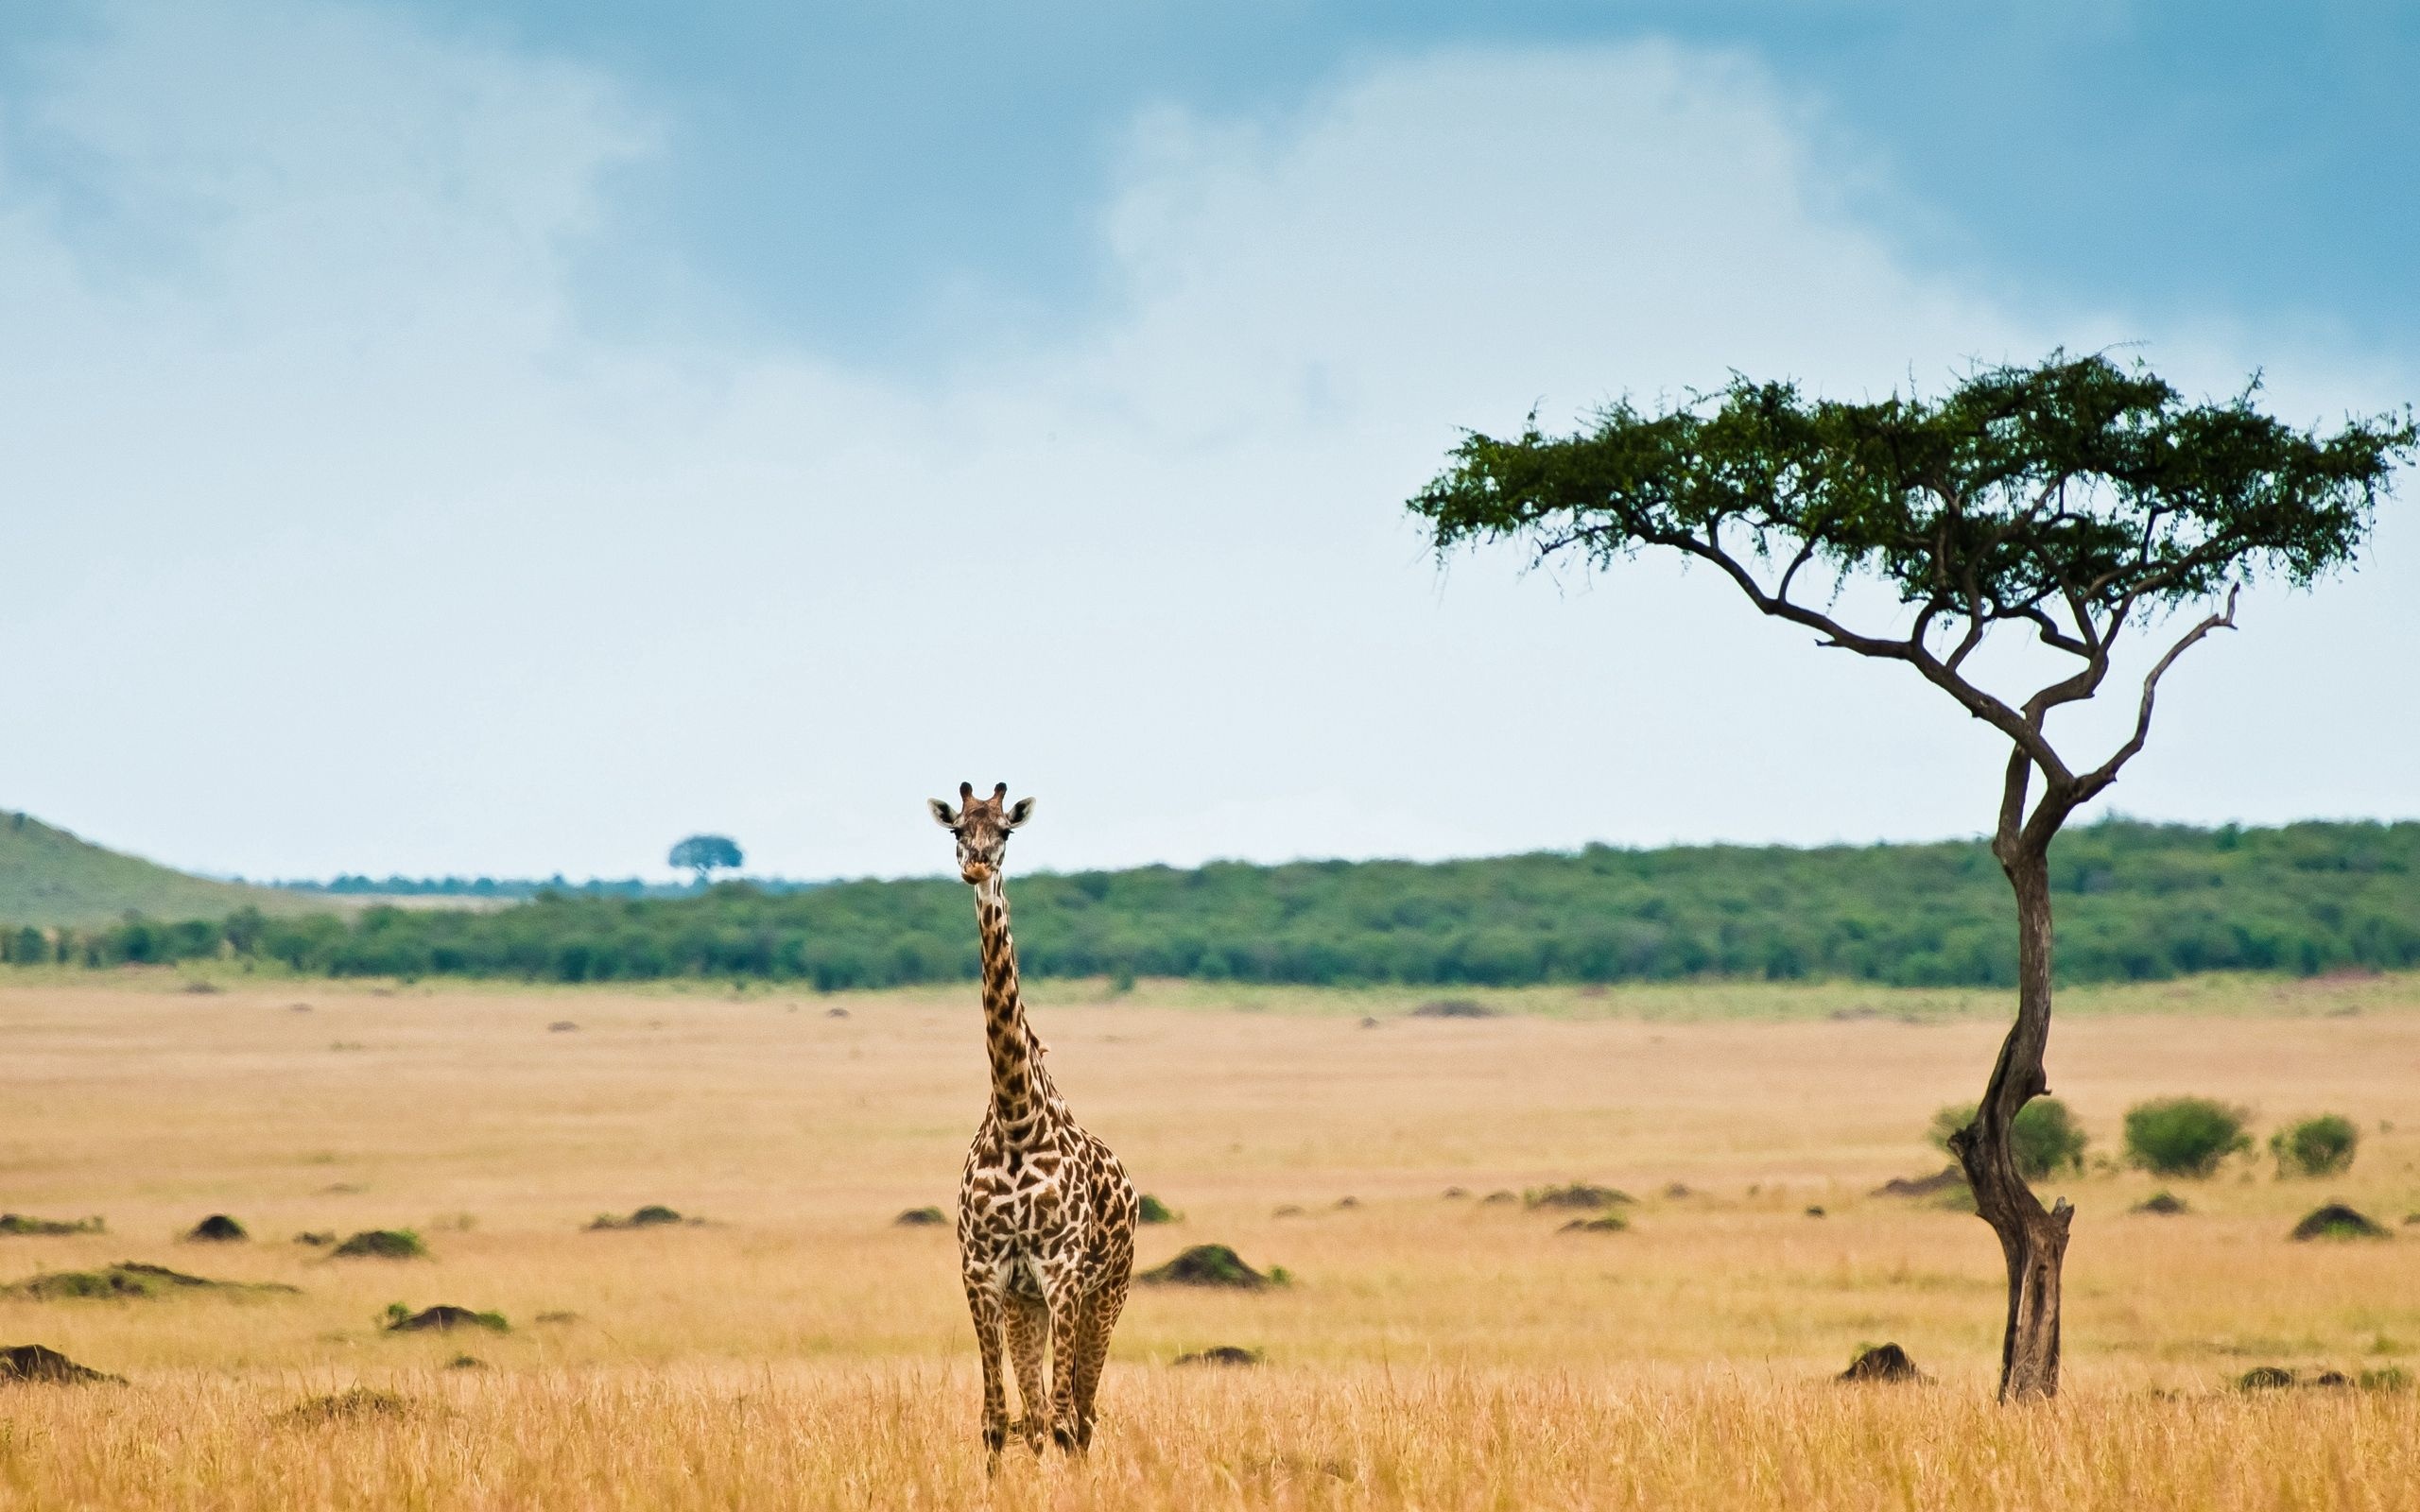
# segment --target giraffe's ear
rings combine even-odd
[[[1006,828],[1012,830],[1020,826],[1029,818],[1035,806],[1035,800],[1028,797],[1018,800],[1007,808],[1005,815]]]
[[[935,821],[945,829],[955,830],[959,822],[959,816],[947,803],[940,799],[928,799],[928,808]]]

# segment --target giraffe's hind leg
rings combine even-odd
[[[1051,1433],[1053,1440],[1062,1451],[1074,1452],[1081,1447],[1082,1435],[1080,1426],[1077,1399],[1080,1332],[1080,1325],[1085,1299],[1072,1279],[1063,1280],[1049,1292],[1048,1314],[1053,1358]]]
[[[990,1468],[995,1470],[1007,1433],[1006,1392],[1002,1370],[1003,1307],[997,1292],[971,1278],[966,1284],[967,1297],[981,1361],[983,1380],[982,1436]]]
[[[1096,1406],[1098,1390],[1112,1334],[1126,1299],[1126,1285],[1122,1280],[1104,1287],[1088,1299],[1080,1318],[1080,1335],[1077,1348],[1075,1390],[1077,1416],[1077,1446],[1088,1450],[1097,1418]]]
[[[1039,1456],[1042,1452],[1044,1431],[1051,1417],[1044,1382],[1044,1353],[1049,1332],[1049,1316],[1041,1299],[1011,1294],[1005,1298],[1006,1325],[1009,1351],[1014,1366],[1023,1417],[1019,1425],[1029,1447]]]

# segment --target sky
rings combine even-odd
[[[2256,369],[2277,414],[2316,425],[2420,399],[2418,13],[2396,6],[1814,4],[650,5],[631,0],[235,0],[192,5],[17,0],[0,14],[0,507],[9,523],[0,803],[169,864],[222,875],[662,875],[671,841],[700,829],[735,835],[756,871],[800,877],[934,873],[950,860],[922,804],[965,779],[1039,797],[1014,862],[1027,869],[1316,856],[1438,856],[1682,841],[1832,843],[1974,834],[1990,821],[2002,749],[1933,690],[1760,619],[1710,577],[1645,557],[1602,576],[1530,572],[1506,552],[1433,560],[1402,507],[1461,434],[1719,384],[1735,369],[1846,398],[1944,386],[1970,365],[2108,347],[2144,358],[2197,396],[2234,393]],[[2264,589],[2168,679],[2152,745],[2097,810],[2197,822],[2420,816],[2411,601],[2420,591],[2420,491],[2408,479],[2359,572],[2305,595]],[[2087,710],[2066,730],[2087,748],[2109,726]]]

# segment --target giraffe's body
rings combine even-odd
[[[1061,1449],[1080,1450],[1090,1443],[1100,1370],[1129,1287],[1138,1203],[1133,1186],[1109,1147],[1076,1123],[1044,1066],[1045,1050],[1025,1018],[999,863],[1007,833],[1029,815],[1031,799],[1005,807],[1005,784],[985,801],[961,785],[962,809],[934,801],[935,817],[958,835],[961,874],[975,886],[992,1091],[963,1169],[958,1229],[964,1284],[984,1368],[983,1435],[988,1452],[996,1457],[1009,1431],[1002,1366],[1004,1351],[1014,1364],[1028,1443],[1040,1452],[1045,1427]],[[1051,1366],[1046,1405],[1043,1382],[1046,1358]]]

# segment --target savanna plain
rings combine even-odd
[[[989,1480],[977,1436],[977,1376],[949,1228],[895,1225],[904,1209],[950,1205],[986,1082],[973,988],[827,996],[771,988],[614,991],[48,972],[0,977],[0,1208],[54,1218],[104,1217],[106,1231],[0,1237],[0,1284],[129,1261],[294,1289],[104,1299],[0,1295],[0,1344],[43,1343],[122,1382],[0,1385],[0,1507],[2408,1507],[2420,1503],[2420,1396],[2408,1385],[2241,1391],[2236,1378],[2261,1364],[2385,1381],[2419,1364],[2420,1114],[2420,978],[2206,979],[2064,993],[2050,1051],[2051,1084],[2110,1156],[2129,1104],[2186,1091],[2253,1106],[2260,1126],[2335,1110],[2363,1131],[2351,1172],[2310,1182],[2240,1158],[2208,1181],[2159,1181],[2107,1161],[2047,1183],[2079,1209],[2066,1272],[2066,1391],[2052,1403],[2005,1409],[1992,1400],[2003,1301],[1996,1243],[1973,1214],[1872,1190],[1945,1163],[1923,1135],[1933,1109],[1979,1092],[2010,1009],[1998,993],[1730,985],[1475,994],[1491,1017],[1415,1017],[1425,994],[1034,983],[1029,1008],[1071,1106],[1182,1218],[1141,1230],[1141,1266],[1213,1242],[1290,1280],[1259,1293],[1138,1285],[1117,1336],[1088,1461],[1011,1455]],[[1564,1231],[1572,1214],[1484,1198],[1578,1178],[1632,1193],[1623,1231]],[[2390,1240],[2292,1243],[2295,1220],[2333,1197],[2386,1222]],[[337,1259],[294,1234],[414,1228],[426,1259]],[[1928,1381],[1852,1386],[1834,1380],[1859,1346],[1902,1344]],[[389,1332],[392,1303],[500,1313],[510,1332]],[[215,1211],[240,1219],[249,1242],[202,1246],[178,1237]],[[700,1220],[627,1230],[588,1226],[648,1203]],[[1260,1353],[1253,1366],[1176,1365],[1177,1356],[1224,1345]],[[2191,1210],[2165,1217],[2129,1211],[2165,1185]]]

